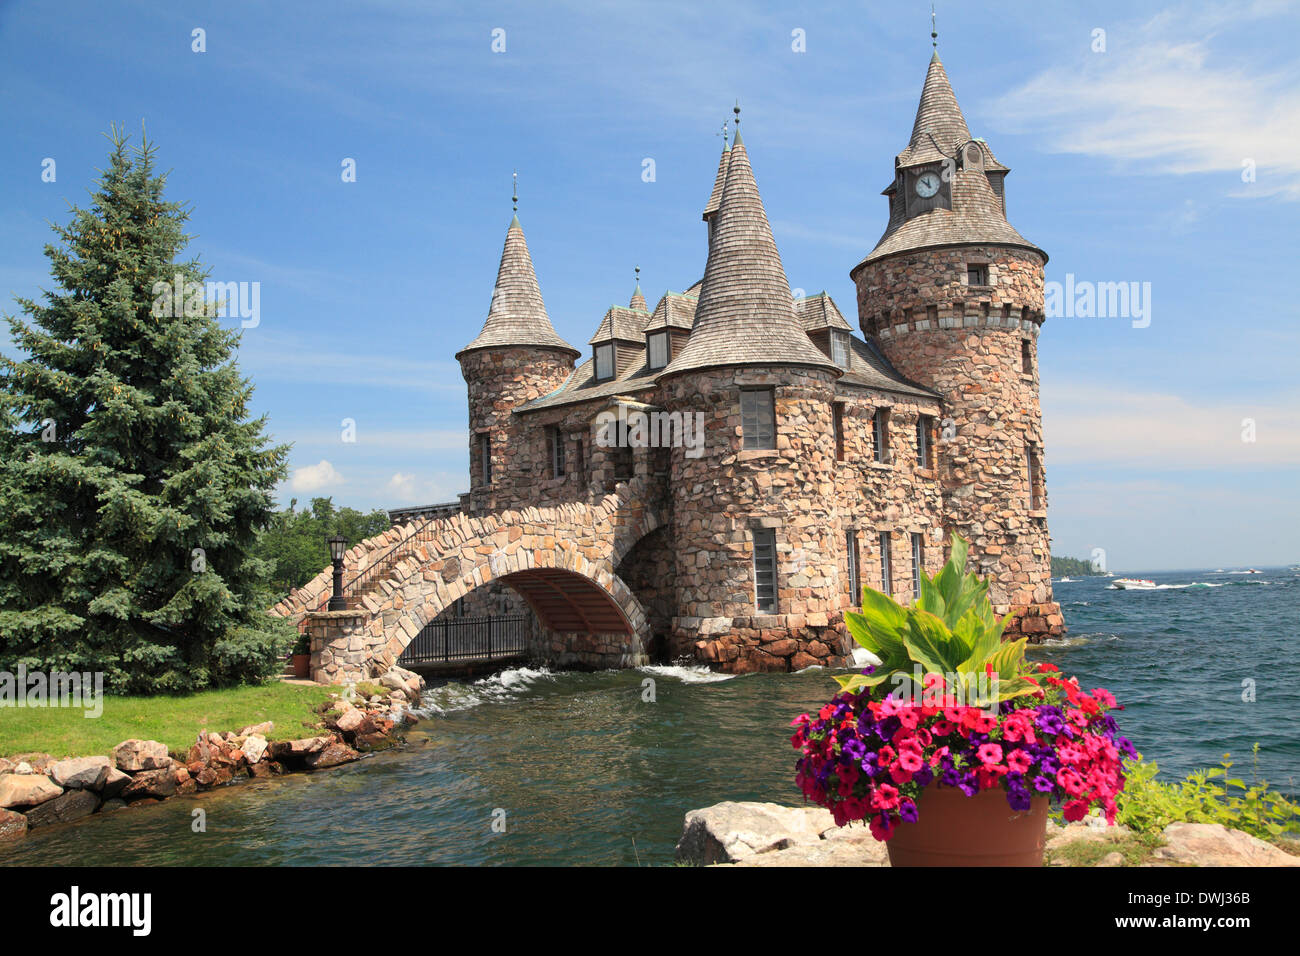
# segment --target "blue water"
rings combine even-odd
[[[434,687],[426,696],[427,718],[409,736],[409,747],[319,774],[245,783],[35,831],[21,844],[0,848],[0,864],[140,865],[449,864],[662,864],[670,862],[686,811],[724,800],[760,800],[796,804],[789,720],[827,700],[836,689],[827,671],[726,677],[695,668],[671,667],[583,674],[519,668],[478,681]],[[1087,578],[1055,585],[1070,631],[1067,639],[1031,652],[1078,676],[1085,687],[1106,686],[1128,707],[1119,717],[1121,729],[1167,778],[1216,763],[1230,751],[1241,776],[1250,777],[1250,745],[1260,742],[1259,772],[1275,786],[1295,794],[1300,771],[1297,621],[1300,573],[1275,569],[1249,576],[1201,571],[1142,575],[1168,587],[1148,592],[1111,590],[1107,579]],[[207,833],[194,834],[192,810],[206,811]],[[1242,701],[1243,680],[1255,681],[1255,702]]]

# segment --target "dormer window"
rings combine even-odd
[[[650,333],[647,337],[648,364],[650,369],[662,369],[669,363],[669,340],[667,330]]]
[[[836,365],[847,370],[850,362],[849,332],[832,329],[831,336],[831,358]]]
[[[596,345],[594,354],[595,362],[594,376],[596,381],[602,381],[614,378],[615,362],[615,347],[613,343]]]

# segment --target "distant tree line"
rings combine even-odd
[[[1091,560],[1078,558],[1052,556],[1051,561],[1051,573],[1053,577],[1099,575],[1104,572],[1095,567]]]
[[[331,564],[326,539],[336,534],[342,535],[350,546],[387,530],[391,523],[386,512],[379,510],[364,512],[347,507],[336,508],[329,497],[312,498],[309,508],[297,510],[297,499],[291,499],[288,509],[275,512],[268,526],[259,537],[256,548],[258,556],[271,567],[268,582],[272,593],[271,600],[277,600],[292,589],[304,585]]]

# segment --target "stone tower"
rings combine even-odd
[[[1045,253],[1022,237],[1006,220],[1004,181],[1010,169],[997,160],[986,142],[971,136],[937,52],[930,61],[909,144],[895,159],[893,180],[884,191],[889,203],[888,225],[874,249],[849,273],[855,282],[861,328],[904,376],[937,390],[945,399],[938,452],[945,529],[968,537],[976,569],[992,578],[991,596],[998,612],[1018,614],[1007,631],[1037,640],[1063,632],[1063,618],[1052,597],[1036,343],[1043,319]]]
[[[678,616],[674,618],[674,650],[689,653],[694,643],[722,635],[727,639],[713,648],[719,662],[734,669],[787,670],[787,661],[759,647],[777,640],[796,649],[804,660],[820,659],[841,644],[830,620],[838,606],[835,582],[839,528],[833,472],[832,407],[835,383],[841,372],[809,339],[799,320],[740,132],[719,166],[719,183],[705,215],[711,237],[692,331],[686,344],[657,377],[664,407],[671,413],[704,413],[703,452],[694,458],[681,447],[671,448],[671,481]],[[776,571],[760,585],[755,569],[760,559]]]
[[[529,442],[512,410],[557,389],[572,374],[579,352],[556,333],[547,314],[521,224],[515,215],[508,229],[488,315],[480,334],[456,355],[468,387],[470,446],[470,509],[476,512],[514,506],[530,497],[533,472],[545,473],[545,450],[536,442]],[[539,458],[537,462],[526,461],[530,454]]]

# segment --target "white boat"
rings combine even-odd
[[[1072,580],[1069,576],[1065,576],[1059,579],[1058,583],[1068,583],[1072,581]]]
[[[1113,587],[1120,589],[1139,590],[1154,589],[1158,585],[1152,580],[1146,579],[1118,578],[1113,581]]]

